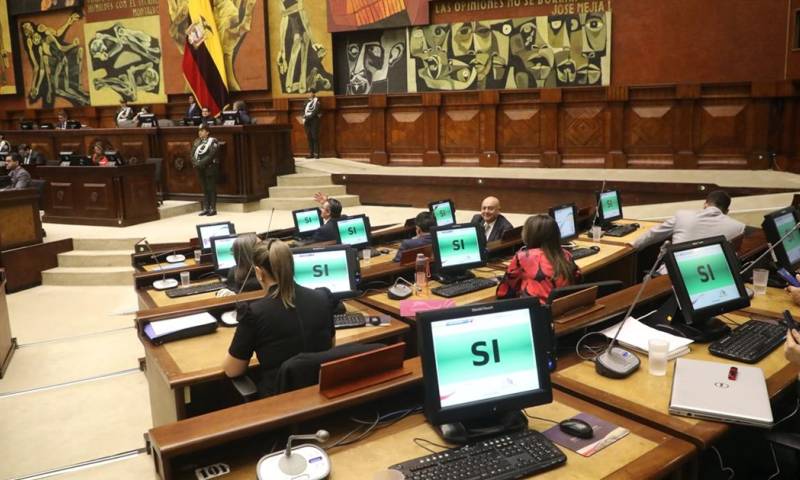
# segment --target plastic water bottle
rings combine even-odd
[[[416,257],[415,268],[415,283],[419,289],[425,289],[427,286],[427,281],[429,274],[429,260],[423,253],[418,253]]]

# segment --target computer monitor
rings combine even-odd
[[[294,278],[297,283],[308,288],[314,288],[327,287],[337,299],[358,296],[357,288],[360,275],[357,253],[355,249],[342,245],[337,246],[300,248],[292,249],[294,264]]]
[[[560,205],[549,209],[549,214],[556,222],[559,228],[561,240],[563,242],[567,242],[577,237],[578,233],[576,223],[577,209],[574,203]]]
[[[686,334],[687,337],[709,341],[728,332],[723,322],[713,316],[747,307],[751,304],[738,270],[738,262],[734,249],[723,235],[703,239],[671,245],[667,250],[665,261],[673,287],[680,315],[673,317],[673,324],[682,322],[697,331],[696,335]]]
[[[105,150],[104,154],[110,163],[112,163],[117,166],[120,166],[124,164],[124,162],[118,152],[113,150]]]
[[[762,227],[768,242],[772,245],[777,245],[781,238],[794,228],[800,219],[800,215],[794,207],[788,207],[766,215],[762,223]],[[781,243],[773,251],[779,267],[784,268],[790,272],[796,272],[800,266],[800,231],[796,230]]]
[[[196,116],[188,117],[184,117],[183,122],[185,126],[199,126],[202,122],[202,117],[198,115],[194,115]]]
[[[436,226],[444,226],[456,223],[455,216],[455,210],[453,202],[448,199],[444,200],[441,200],[429,203],[429,210],[434,217],[436,222]]]
[[[311,235],[322,226],[323,222],[319,208],[308,208],[292,211],[292,218],[299,237],[303,237]]]
[[[73,151],[60,151],[58,155],[59,157],[59,165],[62,166],[70,166],[73,155]]]
[[[622,206],[619,192],[615,190],[609,190],[597,193],[597,217],[600,224],[608,224],[612,222],[623,218],[622,211]]]
[[[231,235],[235,233],[235,228],[232,222],[216,222],[218,223],[202,224],[196,225],[197,235],[200,241],[203,252],[211,252],[211,240],[213,237]]]
[[[55,128],[53,123],[48,122],[44,122],[39,124],[39,129],[51,130]]]
[[[30,130],[34,129],[34,122],[30,120],[21,120],[19,126],[20,130]]]
[[[239,112],[235,110],[226,110],[221,113],[222,120],[222,124],[226,126],[231,125],[238,125],[241,123],[240,120]]]
[[[150,114],[138,114],[139,123],[140,127],[156,127],[158,126],[155,114],[150,113]]]
[[[435,260],[433,264],[439,282],[447,283],[473,277],[468,269],[483,266],[487,260],[487,254],[485,246],[485,236],[479,232],[479,227],[473,224],[454,224],[442,227],[433,227],[431,231],[434,256]]]
[[[552,402],[552,392],[548,367],[547,353],[552,344],[550,311],[539,305],[536,298],[528,297],[484,304],[421,312],[416,315],[424,382],[424,409],[427,421],[440,428],[439,432],[446,440],[458,443],[470,440],[470,433],[479,428],[484,435],[500,434],[507,429],[525,428],[528,423],[520,409]],[[462,438],[451,436],[447,432],[463,432]]]
[[[338,243],[356,248],[369,247],[371,239],[369,218],[365,215],[358,215],[341,218],[336,221],[338,239]]]
[[[233,244],[239,235],[234,234],[232,235],[215,236],[211,238],[211,248],[214,255],[215,269],[219,273],[224,275],[227,274],[228,270],[235,267],[237,263],[233,251]]]
[[[80,129],[82,125],[81,125],[80,121],[72,119],[66,121],[66,126],[65,124],[66,129]]]

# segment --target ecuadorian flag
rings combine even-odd
[[[210,0],[188,0],[188,6],[190,25],[186,33],[186,40],[182,64],[184,76],[200,106],[208,108],[213,116],[219,113],[227,101],[228,93],[228,88],[220,36],[216,24]]]

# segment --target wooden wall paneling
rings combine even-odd
[[[388,96],[386,123],[386,146],[390,165],[422,165],[424,155],[427,149],[428,138],[431,134],[426,134],[425,110],[422,105],[422,95],[405,95],[401,96]]]
[[[201,193],[198,177],[191,163],[191,153],[192,143],[196,135],[187,132],[184,134],[176,134],[164,139],[164,143],[162,147],[163,162],[162,167],[163,176],[164,194],[168,194],[172,192],[182,192]]]
[[[122,197],[121,202],[124,212],[122,217],[135,224],[137,218],[145,218],[152,215],[154,206],[149,204],[156,196],[155,185],[153,181],[155,173],[155,166],[151,164],[143,166],[142,172],[137,172],[137,175],[131,175],[126,182],[122,183],[117,191],[121,192]],[[114,180],[120,181],[119,177]]]
[[[337,138],[336,132],[337,128],[337,108],[338,99],[333,96],[320,97],[320,101],[322,109],[322,114],[320,128],[320,157],[334,157],[338,156],[338,147],[336,142]]]
[[[0,191],[0,250],[16,248],[42,242],[42,231],[39,210],[39,195],[37,191],[32,189],[23,189],[19,190],[12,190]]]
[[[52,181],[47,184],[45,191],[46,203],[50,205],[50,209],[59,216],[76,216],[78,207],[76,204],[76,197],[74,189],[73,182],[69,181]]]
[[[6,269],[7,279],[6,289],[10,293],[42,284],[41,272],[58,266],[57,254],[73,250],[73,240],[69,238],[0,252],[0,264]]]
[[[479,97],[481,92],[473,91],[468,92],[450,93],[441,96],[441,108],[439,109],[437,131],[439,150],[443,165],[470,166],[477,166],[482,152],[481,145],[482,118]]]
[[[368,98],[371,115],[371,150],[369,159],[371,163],[379,165],[387,165],[389,161],[387,151],[387,96],[384,94],[370,95]]]
[[[608,121],[606,126],[608,139],[608,150],[605,160],[605,168],[623,168],[627,167],[627,159],[624,150],[624,122],[625,112],[624,105],[628,100],[628,87],[611,86],[607,88],[607,96],[609,104],[608,109]]]
[[[519,92],[501,92],[499,96],[499,103],[496,115],[496,143],[500,166],[509,166],[542,167],[543,142],[542,137],[544,131],[543,120],[543,114],[545,104],[541,103],[539,94],[542,90]],[[552,135],[554,144],[556,135]],[[555,132],[555,127],[550,129]]]
[[[113,215],[116,211],[121,213],[121,206],[119,200],[114,193],[115,189],[114,180],[110,178],[106,179],[76,182],[72,183],[74,190],[73,197],[77,199],[77,205],[78,215],[87,218],[106,218]]]
[[[307,156],[310,152],[302,120],[303,118],[303,107],[305,100],[300,98],[286,99],[288,108],[289,123],[292,127],[292,131],[291,135],[292,141],[292,149],[295,154],[299,156]],[[323,109],[323,116],[327,113]]]
[[[770,167],[771,160],[770,155],[770,139],[772,114],[772,106],[777,103],[777,84],[768,82],[753,82],[750,86],[751,105],[750,118],[751,123],[748,129],[751,136],[748,148],[749,155],[748,162],[748,169],[766,169]]]
[[[678,99],[677,144],[677,153],[675,161],[675,167],[679,169],[692,169],[697,168],[697,158],[695,152],[694,136],[693,134],[695,118],[695,104],[696,100],[700,95],[700,85],[678,85],[676,88],[676,95]]]
[[[561,157],[561,165],[567,167],[605,167],[606,154],[609,150],[610,133],[609,124],[611,116],[608,103],[605,99],[605,88],[587,88],[574,90],[562,89],[562,98],[563,102],[560,106],[558,118],[558,144]]]
[[[793,110],[794,108],[794,133],[789,135],[794,141],[793,149],[789,154],[794,158],[793,163],[799,171],[800,169],[800,81],[794,82],[795,96],[792,100]]]
[[[342,97],[337,99],[336,124],[335,130],[337,150],[340,157],[355,160],[369,160],[373,147],[373,142],[371,138],[374,111],[370,108],[369,96],[360,96],[358,97]]]
[[[442,103],[442,93],[423,93],[422,98],[423,109],[424,141],[425,150],[422,161],[424,166],[442,166],[442,155],[440,150],[439,121],[440,110]]]
[[[485,90],[479,92],[480,106],[480,150],[479,165],[483,167],[495,167],[499,166],[499,156],[497,152],[497,113],[499,101],[499,91],[495,90]]]
[[[627,156],[626,166],[645,168],[672,168],[675,164],[678,138],[677,134],[679,127],[675,89],[671,87],[655,87],[651,88],[629,89],[629,99],[624,108],[623,131],[623,148]]]
[[[694,143],[696,150],[698,168],[747,168],[750,148],[753,141],[751,132],[753,127],[752,106],[747,85],[721,85],[717,86],[707,86],[701,89],[702,96],[696,104],[694,122]]]

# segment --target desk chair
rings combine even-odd
[[[312,352],[299,354],[284,362],[278,370],[276,381],[276,394],[279,394],[315,385],[319,382],[319,374],[320,366],[324,363],[384,347],[384,345],[379,343],[361,344],[355,344],[338,346],[323,352]],[[234,386],[245,402],[249,402],[259,398],[259,393],[256,385],[250,377],[245,375],[231,379]]]

